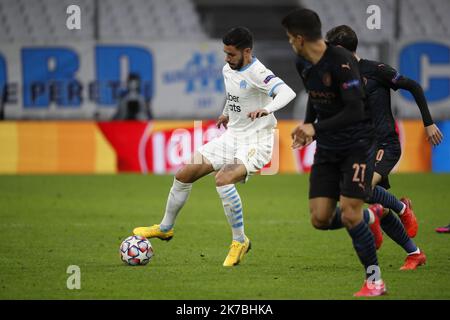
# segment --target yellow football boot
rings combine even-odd
[[[251,248],[251,243],[249,239],[245,236],[244,244],[235,240],[233,240],[228,254],[223,264],[223,266],[227,267],[231,267],[236,265],[240,263],[244,256]]]
[[[168,241],[172,239],[174,232],[173,228],[166,232],[161,231],[160,229],[160,225],[152,225],[154,226],[146,227],[140,227],[136,228],[133,230],[133,234],[136,235],[142,236],[146,238],[158,238],[162,240]]]

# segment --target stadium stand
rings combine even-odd
[[[446,0],[431,0],[427,1],[413,0],[401,0],[400,20],[401,36],[415,36],[419,35],[426,36],[448,36],[450,33],[450,21],[448,18],[448,14],[450,11],[450,1]]]
[[[190,0],[135,0],[131,1],[109,0],[97,1],[98,7],[98,18],[96,23],[95,1],[89,0],[0,0],[0,27],[3,32],[0,35],[0,42],[7,42],[26,41],[34,43],[63,40],[94,40],[96,36],[96,30],[98,26],[98,40],[147,39],[202,39],[206,38],[193,4]],[[76,32],[65,28],[67,16],[66,9],[71,4],[78,4],[82,11],[82,28]]]
[[[294,0],[272,1],[225,1],[185,0],[135,0],[131,1],[109,0],[98,1],[98,24],[95,23],[95,1],[89,0],[0,0],[0,27],[3,32],[0,35],[0,42],[28,41],[37,42],[65,39],[82,40],[95,39],[95,27],[98,26],[98,35],[100,40],[140,38],[147,39],[202,39],[208,36],[217,38],[231,25],[242,24],[243,18],[259,39],[280,39],[280,34],[272,25],[279,22],[279,16],[296,6],[302,5],[317,11],[322,18],[324,31],[339,24],[347,24],[359,32],[362,38],[375,42],[390,41],[395,37],[395,1],[387,0],[363,0],[359,1],[341,0],[337,6],[334,0]],[[450,1],[440,0],[399,0],[399,36],[407,36],[411,35],[436,36],[448,35],[450,31],[450,20],[446,18],[450,8]],[[58,26],[65,25],[67,5],[77,3],[82,8],[82,30],[76,33]],[[377,31],[366,29],[367,9],[372,4],[380,6],[382,13],[382,29]],[[253,10],[245,10],[249,6]]]
[[[128,2],[115,0],[107,0],[105,1],[100,1],[99,6],[100,39],[104,40],[113,39],[128,39],[132,38],[157,39],[202,39],[206,38],[193,4],[190,0],[167,0],[163,1],[153,0],[137,0]]]
[[[75,32],[59,26],[65,26],[67,17],[66,8],[74,2],[70,0],[0,0],[0,27],[3,32],[0,33],[0,42],[15,42],[19,41],[38,42],[45,42],[71,39],[72,40],[86,40],[93,39],[94,26],[93,22],[94,18],[93,2],[90,0],[77,0],[76,2],[82,10],[82,29]]]

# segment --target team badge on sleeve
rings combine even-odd
[[[354,79],[354,80],[349,81],[342,84],[342,88],[345,90],[353,87],[358,87],[360,85],[360,81],[358,79]]]
[[[275,78],[275,74],[274,76],[273,74],[268,76],[264,79],[264,83],[267,84],[268,84],[271,79]]]

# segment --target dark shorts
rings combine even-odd
[[[376,156],[375,161],[375,172],[382,176],[382,181],[377,184],[386,189],[390,189],[390,185],[388,176],[398,162],[401,156],[401,147],[399,141],[393,141],[393,142],[378,144]]]
[[[314,157],[314,163],[311,170],[310,181],[309,198],[323,197],[332,198],[338,200],[341,195],[350,198],[357,198],[365,201],[369,199],[372,193],[371,182],[373,177],[375,157],[375,145],[369,143],[367,145],[346,150],[331,150],[318,148]]]

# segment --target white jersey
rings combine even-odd
[[[223,74],[226,92],[226,102],[223,113],[229,116],[228,129],[228,133],[234,136],[243,137],[250,137],[256,134],[272,133],[277,123],[275,116],[272,113],[264,117],[258,118],[253,121],[248,117],[248,113],[255,111],[263,108],[271,102],[274,88],[284,83],[281,79],[277,77],[257,59],[253,57],[252,62],[239,70],[232,70],[228,64],[223,67]]]

